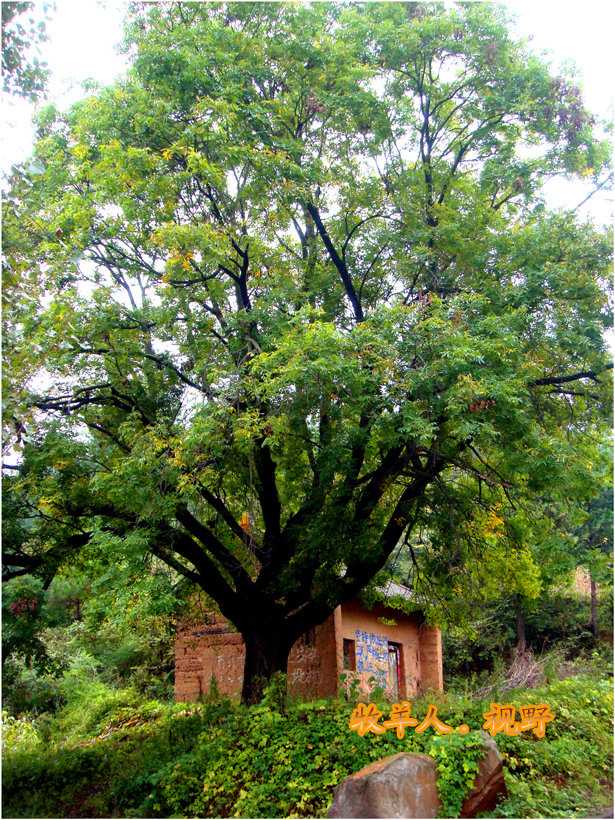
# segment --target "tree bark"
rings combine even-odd
[[[245,653],[244,675],[241,699],[242,703],[249,704],[259,703],[263,697],[265,688],[271,681],[272,676],[277,672],[287,674],[288,657],[295,639],[291,638],[281,627],[272,626],[269,630],[257,633],[243,634]]]
[[[594,639],[597,640],[599,628],[598,623],[597,600],[597,594],[596,583],[590,575],[590,596],[591,618],[591,629]]]
[[[525,622],[521,600],[521,597],[518,593],[516,600],[516,620],[517,642],[517,653],[520,654],[526,651],[526,643]]]

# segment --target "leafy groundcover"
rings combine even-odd
[[[336,785],[348,775],[375,760],[402,751],[430,752],[438,762],[443,816],[456,816],[467,781],[473,778],[483,712],[488,711],[495,696],[481,702],[452,694],[426,696],[412,703],[412,713],[423,718],[430,702],[438,706],[438,717],[452,726],[469,725],[469,734],[436,735],[431,727],[419,735],[409,730],[401,741],[393,731],[362,736],[348,728],[353,704],[340,700],[293,703],[284,702],[272,687],[262,705],[245,707],[220,699],[197,704],[167,704],[146,700],[132,691],[99,693],[86,711],[83,704],[68,705],[61,714],[38,726],[4,716],[3,813],[8,817],[324,817]],[[498,734],[496,739],[503,756],[509,797],[495,809],[494,817],[585,817],[607,804],[612,786],[612,691],[610,682],[570,677],[533,690],[507,692],[499,701],[513,704],[548,703],[555,717],[541,739],[529,731],[514,737]]]

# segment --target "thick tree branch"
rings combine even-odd
[[[582,379],[590,379],[596,382],[600,382],[598,376],[604,372],[613,368],[613,363],[608,363],[602,370],[596,371],[592,370],[580,372],[566,376],[560,376],[546,377],[532,381],[527,385],[530,387],[545,385],[552,385],[568,383]]]
[[[184,383],[211,399],[217,398],[209,388],[200,385],[189,378],[178,368],[170,362],[165,357],[148,353],[144,353],[144,358],[152,361],[160,366],[165,368],[175,375]]]
[[[124,443],[113,433],[109,430],[102,424],[89,421],[85,420],[85,423],[89,428],[94,429],[108,437],[116,443],[125,453],[129,454],[132,450]]]
[[[234,534],[243,542],[245,538],[245,533],[244,531],[221,499],[216,496],[201,484],[198,489],[200,494],[203,498],[222,518]]]
[[[276,481],[276,465],[271,456],[270,447],[264,443],[262,438],[255,442],[256,446],[255,457],[256,470],[259,478],[258,496],[265,526],[265,536],[264,541],[275,543],[280,535],[281,506]]]
[[[185,506],[180,506],[176,509],[175,516],[180,523],[187,529],[189,533],[200,541],[205,549],[220,563],[233,579],[238,588],[242,586],[247,587],[251,582],[250,577],[240,562],[222,543],[209,528],[204,525],[193,516]],[[204,551],[190,538],[190,556],[184,555],[199,569],[199,563],[205,555]]]
[[[410,515],[413,503],[420,497],[428,486],[445,466],[445,460],[436,456],[431,456],[431,462],[422,474],[417,476],[405,489],[401,495],[379,540],[379,548],[370,556],[362,556],[357,562],[349,564],[343,579],[343,583],[346,588],[344,594],[351,596],[359,592],[384,565],[388,557],[411,522]]]
[[[241,613],[241,598],[229,584],[212,559],[207,556],[194,540],[188,535],[178,530],[170,530],[163,542],[163,546],[158,545],[158,549],[170,548],[193,565],[197,571],[198,577],[194,579],[206,593],[216,600],[223,614],[231,620],[237,623]]]
[[[319,233],[331,260],[334,264],[340,274],[347,295],[351,303],[356,321],[361,323],[364,319],[364,314],[358,297],[352,282],[346,265],[336,250],[315,206],[307,203],[306,208],[313,220]]]

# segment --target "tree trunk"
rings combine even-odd
[[[520,595],[517,595],[516,604],[516,620],[517,642],[517,653],[520,654],[526,651],[526,642],[525,623]]]
[[[590,595],[591,617],[591,629],[595,642],[598,638],[598,629],[599,631],[598,623],[597,600],[597,593],[596,584],[590,574]]]
[[[245,659],[243,684],[241,700],[246,704],[258,703],[262,699],[265,687],[269,684],[273,675],[277,672],[287,673],[288,657],[294,641],[285,634],[282,629],[273,627],[269,631],[258,634],[243,635],[246,654]]]

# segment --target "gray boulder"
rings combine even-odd
[[[328,818],[436,818],[440,806],[437,785],[437,769],[434,759],[427,755],[411,753],[400,753],[375,762],[346,778],[335,788],[332,803],[327,814]],[[463,802],[460,818],[473,818],[480,812],[488,812],[495,806],[499,798],[506,795],[502,766],[502,760],[494,740],[487,733],[483,733],[486,752],[479,765],[479,770],[472,789]]]
[[[437,772],[434,760],[429,755],[400,753],[375,762],[344,779],[335,789],[333,800],[327,816],[333,818],[435,818],[440,804],[436,783]]]
[[[499,800],[507,795],[502,766],[502,759],[494,739],[487,732],[481,731],[485,748],[485,756],[480,760],[479,769],[472,789],[463,802],[460,818],[474,818],[477,814],[491,811]]]

